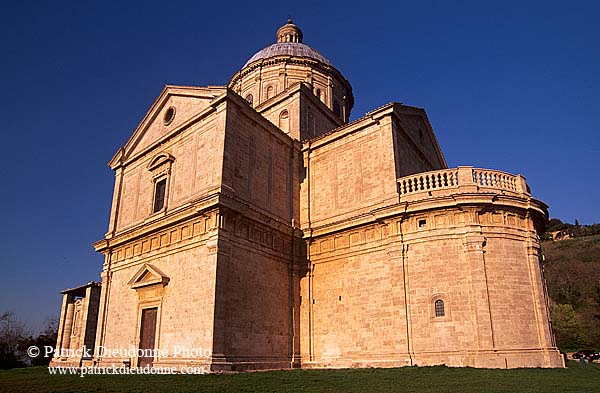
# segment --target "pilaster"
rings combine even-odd
[[[465,217],[465,224],[466,232],[463,239],[464,252],[464,256],[470,267],[470,281],[471,305],[474,321],[473,325],[476,336],[476,350],[486,350],[495,349],[495,345],[492,314],[489,294],[488,279],[485,260],[485,238],[481,233],[481,229],[477,222],[477,213],[475,209],[467,209],[464,211]]]

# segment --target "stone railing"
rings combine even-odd
[[[521,192],[518,188],[520,175],[516,176],[508,173],[492,170],[474,168],[472,171],[473,180],[478,186],[501,189],[516,192]]]
[[[429,172],[419,173],[401,178],[397,180],[399,185],[399,192],[401,195],[426,191],[448,188],[453,188],[458,186],[458,171],[455,167],[454,169],[447,169]]]
[[[415,174],[398,179],[398,191],[401,196],[406,196],[414,194],[426,193],[432,196],[453,193],[493,192],[523,194],[530,194],[524,177],[520,175],[513,175],[505,172],[494,170],[475,168],[468,166],[459,166],[461,167],[420,173]]]

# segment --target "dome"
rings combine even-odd
[[[245,63],[244,67],[255,61],[272,57],[282,56],[307,57],[331,66],[330,61],[318,51],[311,47],[302,43],[303,34],[299,27],[294,24],[290,18],[287,23],[278,29],[276,35],[277,43],[271,45],[262,49],[256,53]]]
[[[292,87],[301,85],[312,92],[326,107],[330,109],[335,117],[343,121],[348,121],[349,115],[354,103],[351,84],[331,63],[323,54],[303,42],[303,33],[300,28],[289,20],[275,32],[276,42],[269,44],[250,57],[245,63],[231,78],[227,86],[233,91],[250,103],[253,108],[264,108],[260,106],[277,96],[280,101],[288,96],[279,96]]]
[[[245,63],[244,67],[255,61],[272,57],[280,56],[284,56],[307,57],[318,61],[328,65],[331,65],[330,61],[322,54],[313,48],[305,44],[298,42],[278,42],[262,49],[256,53]]]

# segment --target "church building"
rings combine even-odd
[[[100,281],[64,291],[54,366],[197,367],[205,372],[305,368],[381,367],[438,365],[503,368],[526,367],[565,367],[551,329],[538,235],[545,230],[548,206],[533,197],[524,177],[496,170],[461,166],[449,169],[424,109],[393,101],[349,122],[354,100],[351,83],[325,56],[303,42],[303,32],[290,20],[276,32],[276,42],[255,53],[225,86],[166,86],[126,143],[108,163],[115,177],[108,231],[93,247],[105,257]]]

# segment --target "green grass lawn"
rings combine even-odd
[[[447,392],[455,393],[484,392],[600,392],[600,366],[596,364],[579,365],[575,362],[570,362],[567,369],[523,369],[505,370],[435,367],[409,367],[390,369],[301,370],[260,372],[220,375],[122,375],[118,376],[98,375],[81,377],[72,375],[49,375],[47,369],[41,367],[0,371],[0,391],[33,393],[38,392],[185,392],[189,391],[208,392]]]

